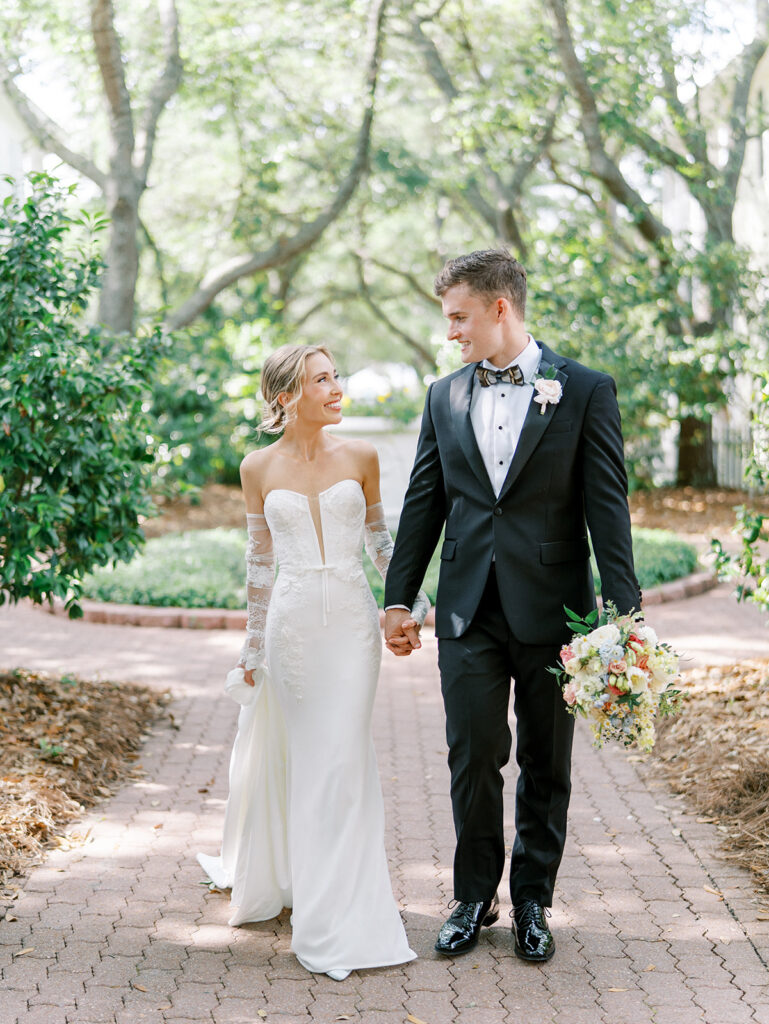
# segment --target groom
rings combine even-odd
[[[386,642],[393,654],[409,654],[419,643],[408,613],[445,525],[436,611],[439,668],[447,723],[452,804],[457,841],[454,863],[454,894],[458,903],[438,934],[436,951],[451,956],[473,948],[481,928],[499,918],[497,890],[505,865],[502,768],[509,759],[512,739],[508,723],[510,684],[513,679],[518,778],[510,882],[516,955],[530,961],[547,961],[556,949],[543,909],[550,906],[566,834],[573,724],[554,676],[545,671],[558,660],[560,647],[569,637],[563,605],[583,614],[595,607],[588,530],[597,559],[604,600],[612,600],[622,614],[640,608],[641,596],[634,572],[620,418],[613,379],[560,356],[532,338],[525,328],[526,271],[506,250],[486,250],[451,259],[436,278],[435,289],[449,324],[448,338],[460,345],[464,368],[433,383],[428,389],[417,451],[386,581]]]

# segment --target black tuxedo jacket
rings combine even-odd
[[[634,571],[620,418],[613,378],[559,356],[538,342],[542,351],[541,374],[553,365],[563,390],[558,405],[530,403],[515,453],[499,497],[495,496],[476,441],[470,417],[471,391],[477,384],[474,363],[432,384],[428,389],[416,457],[402,511],[393,556],[386,575],[385,604],[411,607],[445,522],[436,610],[436,631],[438,638],[458,638],[468,628],[476,611],[494,558],[503,612],[513,634],[524,644],[559,644],[569,637],[563,605],[584,615],[596,605],[589,559],[588,530],[597,560],[604,600],[612,600],[622,614],[640,608],[641,595]]]

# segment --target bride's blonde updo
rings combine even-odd
[[[333,356],[325,346],[311,345],[286,345],[275,351],[266,359],[262,369],[261,380],[261,389],[264,400],[264,415],[258,429],[263,432],[274,434],[282,432],[295,415],[296,406],[302,395],[302,388],[306,375],[306,364],[309,357],[315,354],[323,354],[334,364]],[[288,393],[292,398],[283,406],[277,398],[284,393]]]

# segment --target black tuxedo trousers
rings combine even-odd
[[[439,638],[439,664],[446,717],[453,815],[457,841],[454,863],[454,898],[466,902],[486,900],[497,891],[505,866],[505,841],[503,827],[503,768],[509,760],[512,738],[508,720],[512,677],[516,733],[516,758],[519,768],[516,796],[516,834],[510,864],[510,891],[514,907],[524,899],[534,899],[544,906],[551,906],[555,881],[565,842],[570,791],[570,767],[574,720],[568,713],[555,677],[545,671],[558,660],[558,645],[523,645],[512,633],[502,610],[496,573],[492,565],[475,618],[460,638]]]

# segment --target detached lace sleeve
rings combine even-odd
[[[394,547],[391,535],[386,523],[383,506],[380,502],[373,505],[367,506],[365,522],[365,546],[367,554],[384,580],[385,578]],[[424,591],[420,590],[415,599],[411,612],[412,618],[421,625],[430,609],[430,603]]]
[[[248,537],[246,556],[247,607],[248,615],[246,631],[247,635],[241,651],[240,664],[250,670],[259,667],[264,662],[265,623],[274,581],[275,561],[271,534],[264,515],[248,513],[247,517]]]

